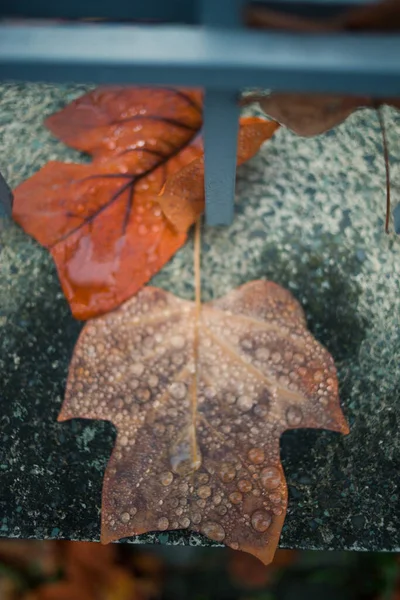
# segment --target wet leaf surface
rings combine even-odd
[[[77,417],[112,421],[118,431],[117,440],[104,477],[102,508],[102,541],[107,542],[149,531],[185,528],[202,533],[211,539],[252,554],[267,564],[272,560],[286,513],[287,489],[279,455],[279,439],[284,430],[302,427],[325,428],[345,433],[348,429],[339,405],[336,372],[332,357],[308,332],[301,307],[288,291],[271,282],[253,281],[217,300],[203,305],[198,322],[195,304],[178,298],[160,289],[148,287],[115,311],[88,323],[79,338],[70,367],[65,399],[59,421]]]
[[[94,159],[90,164],[69,164],[53,161],[46,164],[39,172],[16,188],[13,214],[16,221],[40,243],[49,249],[55,261],[63,289],[75,317],[85,319],[114,308],[133,294],[160,269],[185,242],[186,237],[171,228],[152,199],[160,190],[168,177],[202,153],[198,136],[202,121],[199,93],[147,88],[100,88],[76,100],[46,121],[51,130],[69,145],[93,155]]]
[[[54,161],[49,162],[32,177],[16,188],[13,216],[24,229],[52,253],[64,292],[77,319],[88,319],[113,309],[138,291],[175,253],[186,241],[186,229],[177,230],[164,216],[156,198],[169,178],[203,154],[200,132],[202,121],[201,93],[195,91],[155,88],[100,88],[76,100],[45,122],[52,132],[72,147],[92,155],[93,161],[88,164],[70,164]],[[268,125],[263,119],[254,120],[251,130],[254,140],[250,145],[252,155],[269,135]],[[185,191],[185,199],[198,192],[194,181]],[[249,135],[245,134],[245,139],[250,142]]]

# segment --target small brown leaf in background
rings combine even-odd
[[[59,419],[82,418],[109,420],[117,427],[118,437],[104,477],[102,509],[102,541],[107,542],[149,531],[186,528],[202,533],[211,539],[255,555],[265,563],[272,561],[286,513],[287,491],[279,455],[279,437],[286,429],[302,427],[326,428],[347,434],[348,428],[339,406],[337,377],[332,357],[308,332],[302,309],[290,293],[272,282],[254,281],[230,292],[223,298],[203,305],[198,323],[195,304],[178,298],[160,289],[148,287],[115,311],[88,323],[81,333],[70,366],[65,399]],[[195,349],[195,331],[199,341]]]
[[[251,6],[246,9],[245,18],[246,24],[251,27],[261,29],[278,29],[308,33],[331,32],[337,32],[349,30],[366,31],[400,31],[400,4],[398,0],[382,0],[369,5],[348,9],[331,18],[309,18],[277,11],[258,5]]]
[[[272,93],[268,95],[250,94],[243,97],[241,102],[243,106],[257,102],[267,115],[301,136],[312,136],[321,134],[338,125],[357,109],[366,107],[373,108],[386,104],[400,109],[400,99],[349,96],[297,93]],[[259,6],[249,7],[246,14],[247,24],[255,28],[268,29],[276,29],[301,33],[321,33],[353,31],[400,31],[400,0],[384,0],[375,4],[354,8],[330,19],[314,20],[278,12]]]

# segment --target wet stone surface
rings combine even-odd
[[[378,122],[373,112],[359,112],[333,132],[314,139],[301,139],[281,129],[252,161],[238,171],[236,216],[233,225],[226,229],[205,229],[202,264],[204,301],[224,294],[230,289],[251,279],[268,278],[288,288],[304,306],[311,331],[331,352],[338,366],[342,404],[352,432],[347,436],[320,430],[298,430],[284,433],[280,448],[289,490],[288,513],[280,543],[281,547],[338,549],[400,550],[399,480],[400,454],[400,236],[384,234],[385,176]],[[57,423],[69,360],[82,324],[73,319],[63,296],[49,255],[7,218],[0,218],[0,536],[99,540],[102,476],[115,439],[114,427],[110,423],[79,420]],[[12,188],[50,160],[86,160],[53,138],[42,126],[43,118],[85,90],[82,86],[11,85],[0,87],[0,171]],[[184,298],[193,298],[192,242],[188,243],[152,282]],[[391,155],[393,196],[400,195],[400,116],[387,108],[385,112]],[[212,544],[209,540],[184,530],[140,536],[139,541],[181,544]]]

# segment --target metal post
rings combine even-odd
[[[236,91],[222,91],[210,89],[206,89],[204,107],[204,127],[205,173],[206,219],[207,225],[228,225],[233,221],[236,172],[236,164],[238,129],[239,116],[238,95]],[[209,27],[236,28],[240,27],[242,22],[242,10],[245,0],[201,0],[201,22]]]

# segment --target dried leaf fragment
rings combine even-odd
[[[194,303],[182,300],[160,289],[147,287],[115,311],[88,323],[79,338],[70,367],[64,404],[59,419],[82,418],[109,420],[117,427],[118,437],[104,477],[102,508],[102,541],[107,542],[149,531],[187,528],[201,533],[213,540],[250,553],[267,563],[273,558],[286,513],[287,490],[279,454],[279,437],[286,429],[302,427],[326,428],[345,433],[348,429],[339,405],[336,372],[332,357],[308,332],[301,307],[288,291],[271,282],[253,281],[229,293],[224,298],[203,305],[198,328],[198,345],[195,352],[196,307]],[[197,373],[197,396],[193,394],[195,369]]]

